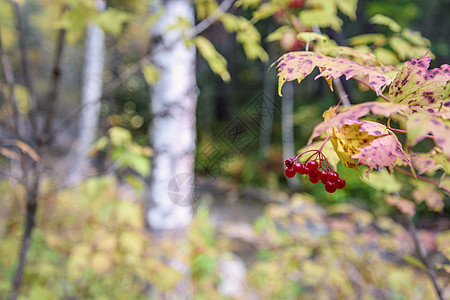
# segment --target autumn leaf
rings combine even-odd
[[[444,204],[443,199],[444,201],[444,194],[436,190],[435,186],[429,183],[421,183],[418,188],[413,191],[412,195],[414,199],[417,203],[425,202],[427,204],[428,208],[434,211],[441,212],[443,208]]]
[[[360,130],[366,131],[371,135],[379,137],[370,142],[370,145],[359,148],[359,153],[351,156],[354,159],[358,159],[358,165],[368,165],[370,173],[374,169],[379,169],[386,167],[389,171],[396,165],[401,165],[405,164],[409,166],[414,174],[415,173],[410,160],[404,152],[402,146],[397,137],[394,133],[383,125],[375,122],[361,121],[362,123]]]
[[[427,134],[431,133],[433,137],[435,143],[443,152],[448,157],[450,157],[450,129],[449,122],[433,116],[426,114],[418,113],[410,116],[407,122],[408,134],[408,138],[412,143],[413,146],[425,138]]]
[[[363,76],[368,77],[368,85],[375,90],[378,96],[382,88],[390,84],[393,79],[386,74],[380,71],[379,67],[364,66],[353,61],[343,58],[335,58],[323,55],[319,53],[304,51],[286,53],[276,61],[277,65],[279,81],[279,95],[282,96],[281,91],[283,84],[287,81],[292,81],[297,79],[299,83],[317,67],[322,71],[315,79],[322,77],[328,82],[331,90],[333,90],[331,82],[332,78],[338,78],[345,74],[346,80],[356,76]]]
[[[418,174],[430,173],[430,174],[434,173],[437,169],[443,169],[448,175],[450,172],[450,166],[449,159],[442,153],[438,153],[434,150],[429,153],[410,153],[409,155],[413,164]]]
[[[415,215],[415,210],[416,206],[413,202],[397,196],[389,195],[385,198],[386,203],[392,206],[396,207],[403,213],[408,215],[412,217],[413,216]]]
[[[404,152],[401,144],[395,134],[385,126],[375,122],[357,120],[370,112],[386,116],[405,110],[407,106],[396,104],[372,102],[362,104],[356,105],[349,109],[336,114],[336,108],[332,107],[323,114],[325,120],[315,127],[309,141],[310,144],[313,139],[326,131],[331,137],[332,144],[337,154],[344,166],[357,170],[357,165],[366,165],[370,168],[368,172],[385,167],[390,171],[395,165],[400,165],[407,164],[414,173],[410,160]],[[358,159],[357,164],[353,160]]]
[[[411,59],[407,61],[392,83],[389,90],[389,99],[394,103],[401,103],[413,106],[440,106],[440,104],[445,98],[447,82],[450,80],[450,65],[445,64],[438,68],[428,70],[431,59],[427,54],[419,59]]]
[[[395,104],[380,102],[365,102],[367,103],[357,104],[346,110],[336,114],[334,113],[330,115],[331,111],[336,109],[333,108],[324,112],[324,116],[326,119],[315,127],[310,138],[309,139],[308,143],[311,143],[313,139],[317,137],[329,129],[333,127],[340,128],[346,124],[347,120],[357,120],[362,117],[370,113],[383,116],[388,117],[395,113],[405,111],[409,108],[405,105],[399,104]]]

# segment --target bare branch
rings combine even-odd
[[[52,70],[52,74],[50,86],[50,92],[46,104],[46,113],[45,124],[43,132],[44,137],[43,142],[45,143],[49,143],[51,139],[51,135],[50,133],[54,116],[55,105],[56,105],[61,74],[61,59],[64,47],[66,30],[64,29],[59,30],[56,46],[55,55]]]
[[[235,0],[225,0],[220,4],[218,8],[199,23],[188,31],[188,36],[190,37],[194,37],[198,35],[204,31],[216,22],[233,4]]]
[[[440,288],[437,281],[437,276],[434,267],[430,265],[429,261],[428,261],[426,252],[420,244],[420,240],[419,240],[416,228],[414,224],[411,220],[409,216],[404,215],[405,218],[408,225],[408,229],[412,237],[416,253],[420,261],[425,265],[427,274],[428,274],[432,282],[435,289],[437,295],[440,300],[444,299]]]
[[[406,170],[396,166],[393,168],[396,170],[412,177],[416,177],[416,178],[430,183],[440,188],[446,192],[450,194],[450,189],[442,185],[438,182],[429,178],[419,175],[415,175],[409,171]]]
[[[11,0],[11,4],[13,7],[18,31],[19,43],[21,58],[21,64],[24,81],[24,85],[27,87],[29,94],[29,117],[32,129],[34,131],[34,135],[37,136],[37,129],[38,131],[36,120],[37,108],[36,97],[33,86],[29,70],[29,65],[28,61],[27,48],[25,42],[25,36],[21,14],[19,4],[15,0]]]
[[[23,137],[23,131],[21,117],[19,109],[18,101],[15,94],[14,87],[15,81],[14,76],[9,59],[5,50],[3,47],[1,32],[1,27],[0,29],[0,52],[2,67],[3,72],[7,83],[9,88],[9,97],[7,97],[12,109],[14,122],[14,129],[18,138]]]

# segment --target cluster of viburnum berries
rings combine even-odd
[[[284,172],[286,177],[290,178],[294,177],[298,173],[302,175],[307,174],[311,183],[315,184],[321,181],[325,186],[325,190],[330,193],[334,193],[337,189],[341,189],[345,187],[346,183],[345,179],[339,178],[338,174],[331,166],[326,158],[320,150],[310,150],[300,154],[295,158],[289,158],[285,160],[285,164],[286,168]],[[315,152],[303,163],[298,162],[297,159],[302,155],[311,151]]]

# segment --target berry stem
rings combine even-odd
[[[313,151],[317,152],[319,150],[308,150],[306,151],[301,153],[296,156],[295,159],[296,160],[301,156],[304,154],[308,153],[309,152],[313,152]]]
[[[321,152],[325,144],[330,140],[331,136],[328,136],[324,141],[320,147],[318,151]]]

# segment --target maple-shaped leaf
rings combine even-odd
[[[419,59],[411,59],[407,61],[390,86],[389,93],[389,99],[394,103],[401,103],[413,106],[440,106],[440,102],[445,100],[447,82],[450,80],[450,65],[445,64],[438,68],[428,70],[431,59],[427,54]]]
[[[285,54],[276,61],[278,70],[279,84],[278,92],[281,97],[281,89],[284,83],[288,81],[298,80],[299,83],[317,67],[322,71],[315,78],[323,77],[328,83],[332,91],[332,78],[338,78],[345,74],[346,80],[356,76],[364,76],[368,78],[368,85],[375,90],[378,96],[382,88],[390,84],[393,80],[386,73],[380,72],[379,67],[365,66],[345,58],[335,58],[323,55],[315,52],[303,51],[298,51]]]
[[[370,126],[374,126],[373,133],[380,133],[380,137],[372,141],[369,146],[359,148],[359,153],[352,155],[352,159],[358,159],[358,165],[367,165],[369,168],[369,173],[375,169],[379,169],[386,167],[389,171],[396,165],[401,165],[405,164],[409,166],[414,174],[415,173],[410,160],[404,152],[402,148],[402,145],[394,133],[383,125],[375,122],[370,122]],[[363,130],[367,130],[367,128],[360,128]]]
[[[320,135],[324,132],[328,130],[333,127],[340,128],[347,123],[348,120],[357,120],[362,117],[370,113],[377,115],[381,115],[387,117],[399,112],[408,111],[408,105],[398,104],[394,104],[382,102],[367,102],[365,103],[355,105],[348,109],[343,111],[336,114],[336,108],[332,108],[324,112],[324,121],[320,123],[314,128],[312,133],[309,139],[308,143],[311,143],[313,139]]]
[[[427,114],[417,113],[410,116],[407,122],[408,134],[408,138],[412,143],[413,146],[422,140],[430,133],[432,134],[434,142],[443,152],[448,157],[450,157],[450,122]]]

